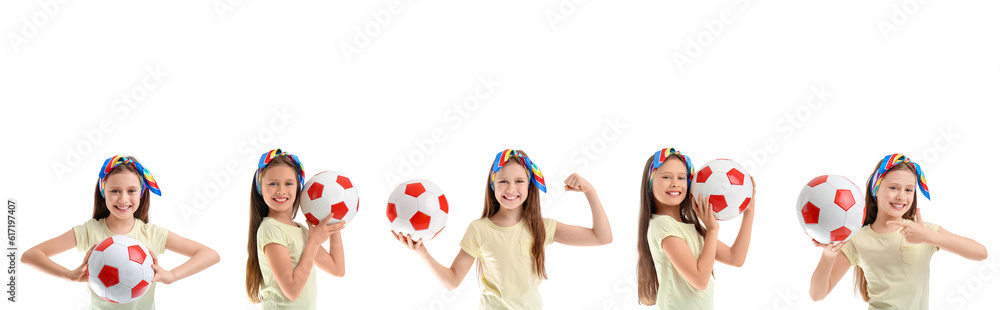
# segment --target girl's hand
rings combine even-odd
[[[579,192],[590,193],[595,190],[591,184],[586,180],[580,176],[576,173],[572,173],[564,182],[565,184],[564,189],[568,191],[575,191]]]
[[[888,221],[887,224],[893,226],[901,227],[900,233],[904,238],[907,243],[914,244],[930,243],[932,236],[935,232],[927,229],[926,228],[921,215],[919,207],[915,216],[915,222],[892,221]]]
[[[757,186],[756,186],[754,178],[751,175],[751,179],[753,187],[753,191],[751,199],[749,204],[747,208],[743,211],[744,216],[751,216],[754,214],[755,204],[756,199],[755,198]]]
[[[331,213],[318,223],[320,224],[313,226],[307,222],[308,230],[308,238],[307,243],[311,243],[315,245],[321,245],[329,240],[330,236],[344,227],[344,221],[333,225],[326,225],[332,218],[333,214]]]
[[[414,242],[409,235],[405,235],[402,233],[397,233],[390,231],[397,240],[410,249],[418,252],[422,251],[426,251],[426,249],[422,243],[422,238]]]
[[[154,271],[154,275],[152,281],[153,283],[160,282],[166,284],[170,284],[177,280],[173,272],[164,268],[158,264],[157,256],[154,252],[150,251],[151,256],[153,261],[152,267]]]
[[[701,195],[699,195],[696,201],[695,212],[698,217],[705,225],[706,231],[718,230],[719,226],[718,222],[714,215],[713,209],[711,205],[708,201],[708,197],[704,197]]]
[[[64,277],[69,280],[75,282],[88,282],[88,274],[89,258],[96,247],[96,243],[88,250],[83,260],[82,264],[75,269],[71,270],[64,274]]]
[[[835,258],[839,254],[841,249],[847,242],[832,243],[828,244],[824,244],[820,243],[815,240],[812,240],[813,244],[817,247],[823,248],[823,254],[822,254],[824,258]]]

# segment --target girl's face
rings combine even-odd
[[[499,170],[494,177],[494,185],[495,197],[502,208],[509,209],[520,208],[528,194],[529,182],[526,171],[522,165],[515,161],[510,161]]]
[[[876,200],[879,213],[887,214],[892,218],[900,218],[909,210],[915,197],[916,184],[916,178],[914,173],[905,169],[895,169],[886,173],[882,180],[876,193]]]
[[[141,196],[142,185],[137,174],[127,170],[121,172],[113,173],[107,177],[104,189],[104,196],[106,205],[111,215],[118,219],[126,220],[134,218],[135,209],[138,208]]]
[[[654,173],[651,188],[652,195],[660,204],[672,206],[679,206],[686,196],[688,184],[687,182],[688,172],[686,165],[679,159],[675,157],[670,157]]]
[[[298,182],[296,170],[288,165],[280,164],[266,169],[261,176],[261,193],[266,203],[270,209],[277,211],[282,211],[289,210],[292,206],[295,200],[298,190]]]

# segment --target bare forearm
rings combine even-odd
[[[346,271],[345,264],[345,260],[343,245],[340,231],[331,236],[329,243],[329,254],[334,263],[334,269],[332,275],[339,277],[343,277]]]
[[[419,253],[419,255],[441,283],[449,290],[456,289],[461,282],[461,279],[456,279],[455,273],[453,269],[444,266],[435,260],[426,249],[422,249]]]
[[[930,242],[932,244],[942,249],[959,255],[967,259],[979,261],[984,260],[988,257],[987,249],[981,244],[969,238],[950,233],[935,232]]]
[[[21,262],[27,265],[32,266],[50,275],[65,279],[70,270],[54,262],[43,252],[37,249],[30,249],[23,254],[22,253]]]
[[[591,207],[592,217],[592,229],[600,245],[611,243],[613,238],[609,222],[602,204],[595,190],[585,194]]]
[[[815,301],[821,300],[827,296],[831,290],[832,286],[830,282],[831,275],[834,263],[834,258],[831,258],[824,255],[821,258],[811,278],[810,293],[810,297]]]
[[[740,230],[731,248],[732,258],[732,265],[737,266],[742,266],[746,259],[751,238],[753,219],[753,213],[744,213],[743,220]]]
[[[699,280],[703,280],[706,286],[711,274],[715,260],[718,242],[717,238],[718,234],[718,230],[710,230],[706,232],[704,240],[704,246],[701,254],[698,259],[697,264]]]
[[[184,263],[171,270],[171,272],[174,276],[173,282],[182,279],[183,279],[204,270],[220,261],[220,258],[217,252],[207,247],[198,250],[193,256]]]

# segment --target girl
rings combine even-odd
[[[865,215],[863,226],[851,240],[837,244],[822,245],[814,241],[815,245],[823,248],[823,253],[811,279],[810,295],[815,302],[827,296],[851,266],[856,266],[855,278],[856,288],[863,300],[869,303],[869,309],[928,309],[929,261],[935,251],[943,249],[968,259],[980,261],[987,258],[986,248],[974,240],[953,234],[938,225],[924,222],[917,207],[916,187],[928,199],[930,199],[925,177],[920,166],[901,154],[891,154],[881,160],[871,175],[866,186]]]
[[[297,156],[275,149],[262,154],[251,186],[250,219],[247,250],[248,254],[246,269],[246,290],[252,303],[263,303],[263,309],[315,309],[316,291],[314,263],[324,271],[338,277],[343,277],[345,272],[344,257],[340,231],[345,226],[343,222],[327,226],[332,214],[323,219],[318,226],[305,226],[292,221],[300,205],[298,194],[304,185],[304,172]],[[329,254],[321,245],[329,240]]]
[[[609,244],[612,240],[610,226],[600,201],[593,186],[577,174],[573,174],[565,180],[565,190],[582,192],[586,195],[592,212],[593,229],[564,224],[551,219],[542,218],[540,211],[540,191],[546,192],[544,180],[538,168],[523,151],[507,149],[497,154],[488,177],[482,217],[470,224],[460,244],[461,249],[450,267],[443,266],[430,256],[420,240],[413,240],[401,234],[393,236],[418,253],[436,276],[449,290],[454,289],[461,283],[474,262],[478,259],[477,272],[485,287],[480,300],[480,309],[541,309],[543,303],[537,287],[546,277],[544,247],[554,241],[569,245],[588,246]]]
[[[656,305],[660,309],[713,309],[712,269],[715,261],[738,267],[743,265],[748,251],[754,214],[755,190],[748,207],[744,210],[741,227],[732,248],[717,240],[719,226],[707,198],[699,196],[696,200],[687,193],[694,171],[690,158],[672,148],[660,150],[647,160],[642,178],[640,198],[641,203],[639,219],[637,275],[639,302],[645,305]]]
[[[91,309],[154,309],[155,282],[169,284],[197,273],[218,262],[220,258],[214,250],[196,242],[179,236],[157,225],[147,224],[150,200],[150,193],[160,195],[160,189],[151,174],[134,157],[117,155],[105,160],[95,187],[93,218],[59,236],[44,242],[26,251],[22,256],[22,262],[37,268],[48,274],[72,281],[88,282],[88,259],[94,247],[100,242],[113,235],[122,234],[135,238],[148,247],[153,258],[154,277],[145,294],[134,302],[118,304],[103,300],[91,291]],[[88,251],[82,265],[70,270],[52,261],[50,257],[74,247],[79,251]],[[157,255],[163,253],[165,249],[190,257],[189,261],[169,271],[158,264]]]

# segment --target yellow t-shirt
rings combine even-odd
[[[294,226],[282,223],[270,217],[265,217],[262,221],[257,233],[257,252],[260,269],[263,276],[263,280],[260,290],[263,309],[315,309],[316,298],[315,265],[312,269],[306,284],[299,296],[296,300],[291,300],[284,296],[273,273],[264,251],[264,246],[273,243],[284,246],[290,255],[291,263],[294,268],[299,262],[308,238],[308,231],[304,225]]]
[[[908,244],[898,230],[884,234],[876,233],[869,226],[865,226],[841,248],[852,265],[860,266],[863,270],[868,283],[869,309],[929,309],[929,264],[931,256],[939,248],[930,244]],[[924,226],[931,231],[937,231],[941,226],[925,222]]]
[[[690,224],[679,222],[669,215],[653,214],[647,232],[648,243],[655,266],[659,285],[656,300],[657,309],[713,309],[713,294],[714,282],[711,278],[705,290],[698,290],[688,283],[673,265],[662,249],[662,240],[668,237],[677,237],[683,240],[696,258],[700,257],[703,249],[704,239],[697,231],[694,224]]]
[[[480,302],[480,309],[541,309],[542,302],[538,287],[541,280],[534,271],[531,253],[532,237],[523,219],[513,226],[501,227],[494,224],[487,218],[481,218],[470,223],[460,245],[465,252],[482,262],[483,270],[481,281],[484,287]],[[553,242],[557,221],[545,218],[543,222],[546,235],[544,246]]]
[[[91,219],[86,222],[73,228],[74,235],[76,240],[77,250],[83,252],[88,251],[90,247],[116,234],[109,230],[104,219]],[[125,234],[136,239],[148,248],[148,250],[158,255],[164,252],[168,233],[167,229],[135,219],[135,223],[129,232]],[[123,304],[118,304],[106,301],[95,294],[88,286],[88,290],[91,294],[91,309],[154,309],[154,299],[156,283],[151,283],[143,296],[131,302]]]

